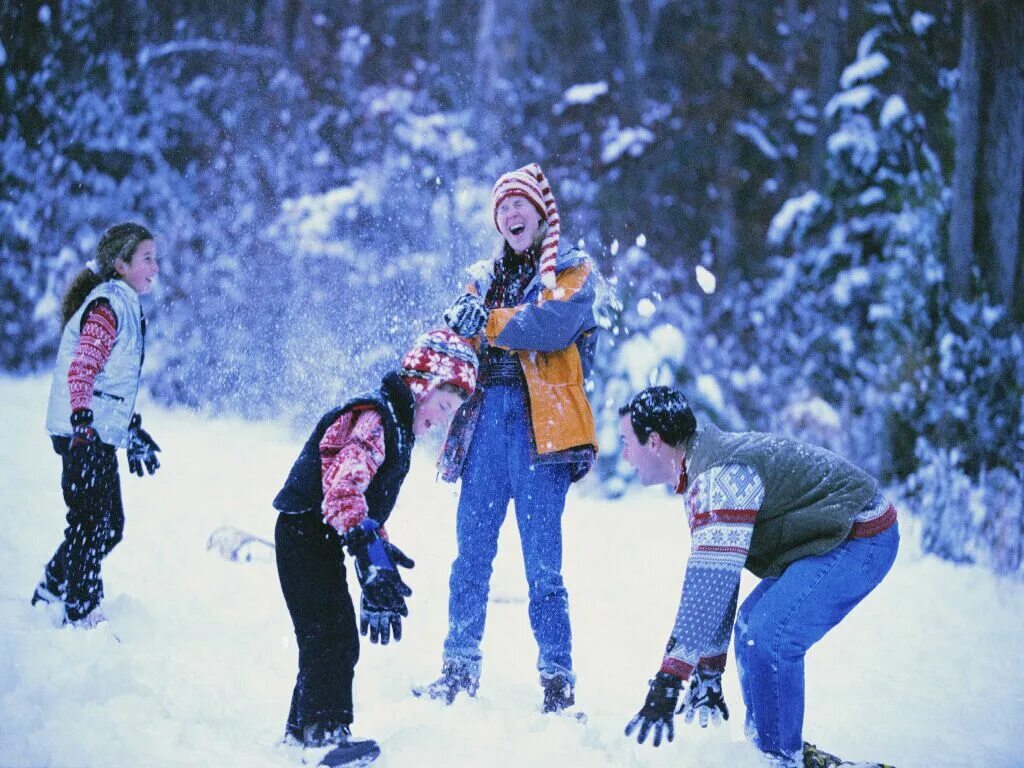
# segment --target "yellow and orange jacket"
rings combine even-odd
[[[537,454],[542,456],[589,445],[596,454],[597,444],[593,415],[585,390],[585,377],[588,373],[594,344],[593,333],[597,325],[594,313],[597,280],[591,259],[580,251],[570,251],[556,260],[556,287],[544,288],[537,275],[526,287],[522,303],[513,307],[492,309],[483,333],[489,345],[516,352],[522,366],[528,390],[532,428]],[[478,390],[463,406],[453,421],[440,460],[442,479],[454,482],[460,475],[475,425],[482,393]],[[467,288],[468,292],[485,297],[493,273],[476,277]]]

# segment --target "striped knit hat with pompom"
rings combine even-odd
[[[501,176],[495,184],[492,191],[492,208],[496,229],[498,225],[497,209],[504,200],[515,195],[524,197],[533,205],[547,225],[548,229],[541,246],[539,269],[542,284],[547,288],[552,289],[556,287],[555,262],[558,252],[560,229],[560,218],[556,202],[548,180],[537,163],[530,164]]]
[[[417,400],[442,384],[448,384],[463,390],[468,395],[472,395],[476,387],[478,367],[478,357],[466,340],[447,329],[438,329],[424,333],[416,339],[412,347],[403,358],[400,372],[406,379]]]

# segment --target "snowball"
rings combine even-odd
[[[715,292],[717,283],[715,275],[703,266],[698,264],[695,269],[696,275],[696,279],[698,284],[705,294],[711,294]]]
[[[588,104],[592,102],[600,96],[608,93],[609,87],[607,82],[602,80],[593,83],[579,84],[574,85],[565,90],[561,100],[566,104],[577,105]]]

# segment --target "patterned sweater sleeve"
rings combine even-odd
[[[660,669],[682,680],[687,680],[696,665],[723,670],[736,610],[740,578],[748,553],[756,516],[764,497],[763,483],[751,466],[733,463],[711,468],[694,479],[685,496],[691,532],[691,552],[687,565],[681,599],[668,649]]]
[[[342,535],[367,518],[368,508],[364,493],[385,458],[385,445],[383,423],[376,410],[369,408],[343,413],[326,431],[320,443],[321,471],[324,500],[322,510],[324,520]]]
[[[117,318],[109,304],[104,300],[95,303],[84,313],[78,343],[68,370],[68,384],[72,411],[91,407],[92,403],[95,379],[108,360],[116,340],[117,326]]]

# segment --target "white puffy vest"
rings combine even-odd
[[[108,301],[117,319],[116,337],[109,359],[95,378],[92,405],[94,416],[93,426],[102,442],[119,447],[126,447],[129,422],[134,412],[144,351],[143,317],[138,294],[120,279],[112,279],[102,283],[90,292],[82,304],[65,326],[59,347],[51,387],[45,428],[51,435],[72,435],[70,395],[68,383],[68,372],[79,342],[83,312],[95,299],[102,298]]]

